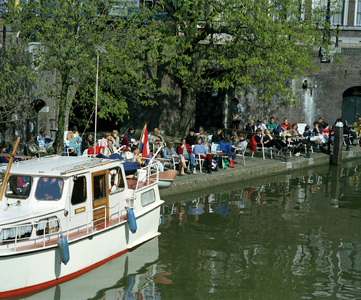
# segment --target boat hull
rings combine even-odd
[[[38,291],[74,278],[91,270],[107,262],[112,259],[125,253],[131,249],[159,235],[158,230],[160,211],[159,202],[143,214],[136,217],[138,228],[135,234],[131,233],[127,222],[121,223],[75,241],[69,241],[70,260],[66,266],[60,262],[60,253],[58,247],[46,248],[41,250],[29,252],[20,252],[13,255],[0,255],[0,266],[2,270],[6,270],[6,272],[0,272],[0,298]]]

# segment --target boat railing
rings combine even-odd
[[[0,234],[5,230],[11,230],[15,234],[14,238],[4,240],[0,240],[0,249],[9,249],[14,251],[12,252],[19,252],[39,249],[55,245],[57,241],[62,235],[71,241],[94,234],[94,232],[103,230],[109,227],[120,223],[126,219],[121,217],[126,215],[126,210],[121,208],[121,202],[111,208],[115,208],[118,204],[118,209],[107,220],[107,206],[101,206],[75,215],[62,218],[48,218],[43,220],[30,223],[20,224],[16,226],[10,226],[1,228]],[[83,217],[86,213],[86,222],[70,228],[69,224],[73,222],[71,219]],[[100,210],[104,209],[104,215],[94,219],[93,216],[94,211]],[[28,231],[31,225],[31,228],[29,237],[22,237],[25,228],[26,226]],[[37,231],[41,231],[41,234],[33,233],[33,228]],[[111,218],[116,215],[118,216],[115,218]]]
[[[136,188],[135,190],[137,190],[145,187],[143,186],[139,188],[139,184],[142,183],[142,184],[146,183],[146,185],[149,185],[150,183],[150,177],[155,174],[154,173],[152,174],[152,170],[155,170],[156,172],[156,177],[151,179],[153,180],[152,181],[158,182],[159,180],[159,166],[160,162],[159,161],[155,161],[153,160],[146,166],[141,168],[141,170],[145,170],[146,171],[145,176],[143,174],[142,178],[138,178]]]

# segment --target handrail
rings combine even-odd
[[[14,239],[3,241],[6,243],[7,247],[11,247],[11,245],[15,245],[13,251],[16,252],[20,242],[24,243],[29,241],[37,243],[36,240],[41,240],[42,244],[42,248],[46,248],[46,239],[50,240],[52,236],[61,234],[61,223],[67,221],[66,236],[69,241],[69,237],[72,231],[78,230],[86,225],[86,237],[94,231],[89,232],[89,228],[93,228],[94,227],[93,223],[95,222],[104,220],[104,229],[108,228],[107,227],[107,210],[105,205],[102,206],[98,207],[74,216],[69,216],[62,218],[58,218],[55,220],[43,220],[40,222],[35,221],[31,223],[26,223],[15,226],[8,226],[1,228],[1,231],[8,229],[15,229],[15,235]],[[26,238],[20,238],[18,234],[21,229],[20,228],[24,226],[31,226],[36,229],[40,224],[43,224],[43,235]],[[69,224],[70,218],[74,218],[84,216],[86,213],[86,222],[76,226],[77,227],[69,228]],[[53,221],[57,221],[59,228],[57,232],[46,233],[47,224]],[[97,219],[89,218],[89,214],[101,209],[104,209],[104,217],[99,218]],[[123,214],[120,206],[122,202],[118,202],[114,207],[118,206],[117,212],[118,216],[118,223],[120,223],[120,219]],[[33,235],[33,229],[30,234]]]

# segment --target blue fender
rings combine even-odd
[[[136,232],[137,228],[137,226],[135,216],[133,210],[130,208],[128,208],[127,213],[127,219],[130,229],[133,234]]]
[[[58,243],[59,250],[60,254],[60,259],[66,266],[70,259],[69,248],[67,239],[62,236],[59,240]]]

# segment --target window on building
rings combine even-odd
[[[357,0],[356,3],[356,22],[355,26],[361,26],[361,0]]]
[[[335,25],[333,26],[340,25],[344,25],[343,17],[344,15],[344,0],[338,0],[334,2],[334,7],[331,7],[331,12],[332,10],[333,14],[331,18],[331,25]]]
[[[334,1],[330,0],[330,23],[335,26],[338,25],[344,25],[344,1],[346,0],[338,0]],[[328,0],[314,0],[313,5],[315,17],[315,20],[321,23],[325,21],[327,16],[327,12]]]

